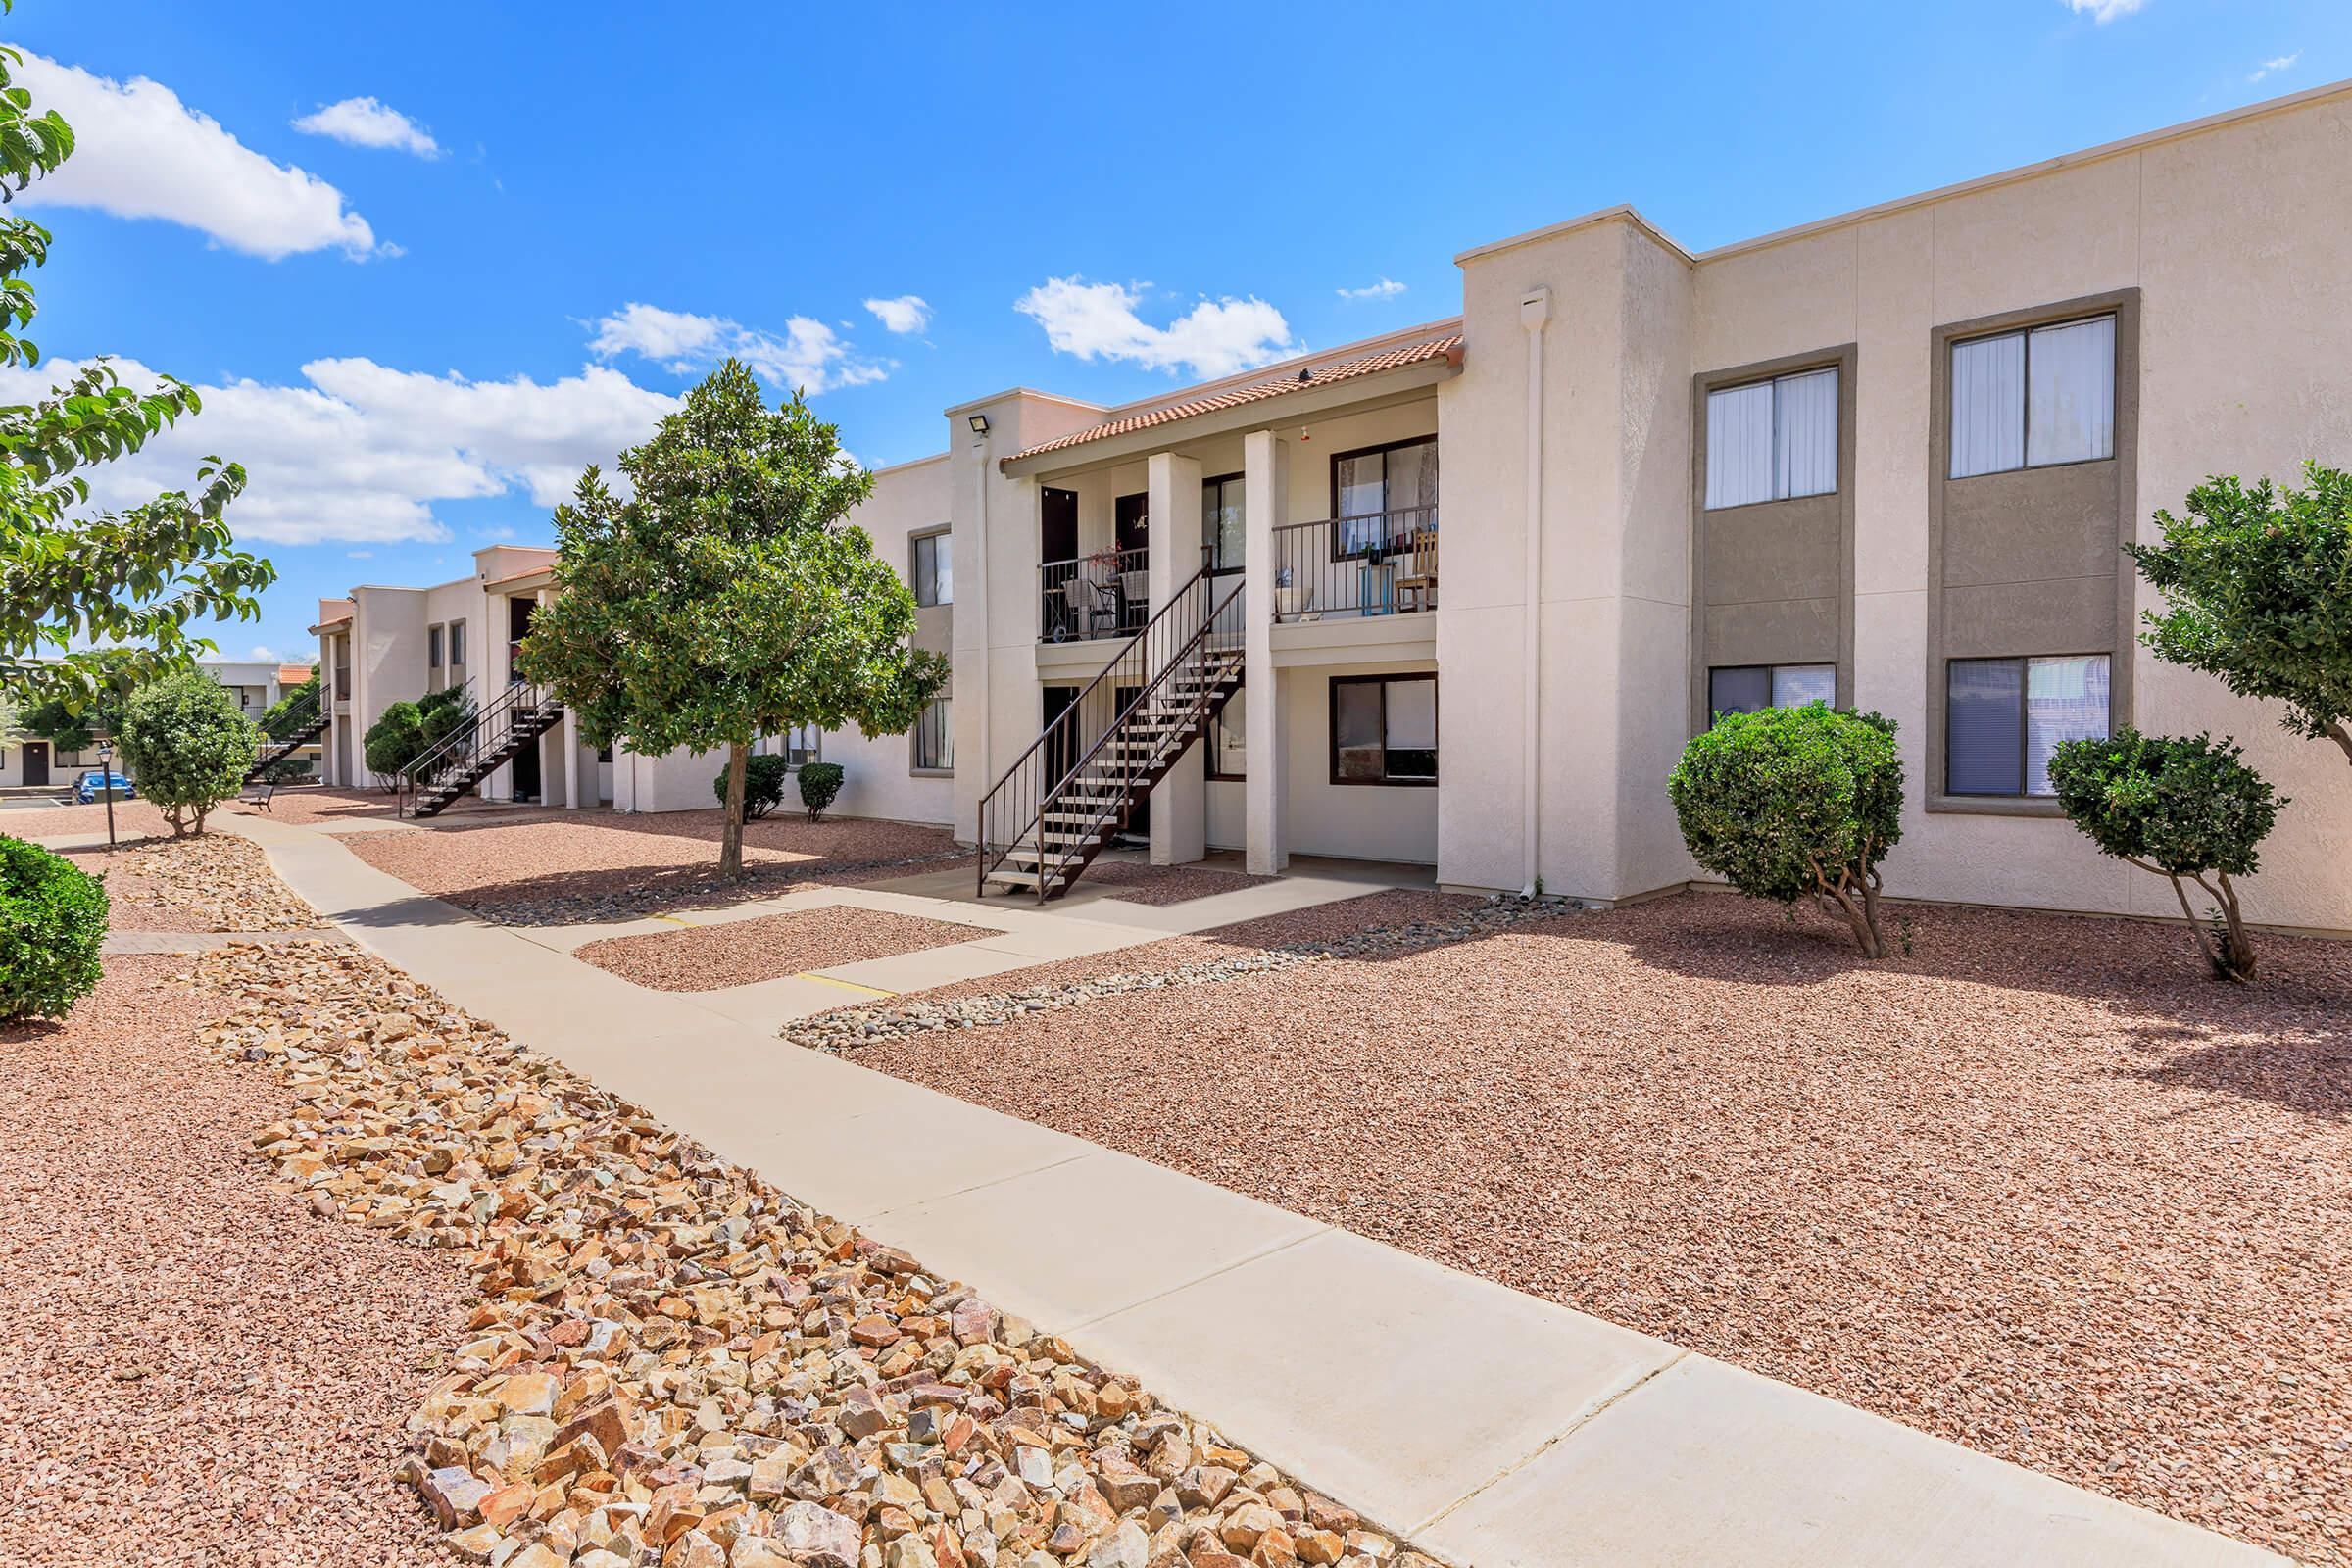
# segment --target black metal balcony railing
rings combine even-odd
[[[1273,528],[1274,618],[1283,622],[1418,612],[1437,607],[1438,508],[1419,507]]]
[[[1145,547],[1121,551],[1105,551],[1078,559],[1045,563],[1040,565],[1040,636],[1042,641],[1056,642],[1136,635],[1148,620],[1148,552]]]

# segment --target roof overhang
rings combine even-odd
[[[1320,384],[1308,382],[1225,406],[1139,424],[1130,430],[1063,442],[1002,460],[999,467],[1006,476],[1021,476],[1119,464],[1183,443],[1239,431],[1303,423],[1344,411],[1351,412],[1410,401],[1460,372],[1464,357],[1458,336],[1448,348],[1426,359],[1381,370],[1348,375]]]

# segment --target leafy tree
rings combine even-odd
[[[2218,978],[2244,982],[2255,973],[2255,952],[2243,923],[2233,878],[2258,870],[2258,847],[2287,800],[2276,797],[2270,784],[2240,760],[2240,747],[2200,734],[2194,737],[2146,736],[2126,725],[2107,738],[2067,741],[2054,749],[2048,770],[2060,804],[2072,821],[2108,855],[2168,878],[2201,951]],[[2201,922],[2191,906],[2185,884],[2193,881],[2215,904],[2214,915]]]
[[[779,756],[761,754],[751,756],[747,760],[745,779],[745,814],[747,820],[760,820],[781,804],[790,769],[786,759]],[[730,770],[722,768],[713,780],[714,796],[723,807],[728,797]]]
[[[2218,676],[2233,693],[2286,703],[2285,728],[2301,736],[2333,740],[2352,761],[2352,472],[2306,464],[2307,488],[2278,490],[2267,477],[2249,489],[2233,476],[2215,477],[2189,491],[2186,519],[2160,509],[2155,514],[2162,542],[2125,546],[2144,577],[2167,597],[2164,612],[2147,612],[2141,641],[2162,659]]]
[[[260,722],[264,731],[273,739],[283,740],[302,726],[296,720],[299,713],[305,721],[316,714],[315,703],[321,695],[318,670],[314,670],[307,679],[295,686],[284,690],[279,701],[271,706]]]
[[[189,629],[206,619],[258,618],[260,593],[276,575],[267,562],[233,550],[223,513],[246,481],[240,466],[209,458],[197,468],[194,492],[172,491],[120,513],[87,514],[88,468],[138,452],[150,438],[201,408],[195,389],[167,375],[153,392],[134,392],[101,360],[34,405],[0,407],[0,687],[83,707],[110,686],[119,691],[167,671],[187,668],[214,645]],[[34,113],[28,92],[12,83],[22,53],[0,46],[0,196],[55,172],[74,151],[74,133],[54,111]],[[47,261],[49,231],[23,218],[0,217],[0,366],[36,366],[40,350],[21,333],[35,315],[34,289],[23,274]]]
[[[1878,921],[1881,858],[1899,841],[1904,779],[1892,722],[1877,714],[1840,711],[1817,704],[1725,716],[1690,743],[1667,783],[1686,844],[1698,863],[1749,896],[1788,904],[1809,895],[1826,912],[1846,919],[1865,957],[1884,956]]]
[[[462,688],[444,688],[414,702],[403,700],[390,703],[363,737],[363,755],[366,765],[386,791],[395,788],[401,776],[412,772],[421,758],[470,717],[472,706]]]
[[[220,802],[237,795],[259,753],[262,734],[225,688],[198,673],[182,671],[138,689],[128,701],[117,738],[125,767],[140,792],[164,810],[176,838],[203,831],[208,812]]]
[[[101,727],[111,730],[120,713],[120,703],[71,707],[64,698],[50,697],[24,709],[21,724],[25,735],[49,741],[60,752],[78,752],[94,744]]]
[[[915,622],[911,592],[844,515],[870,492],[871,479],[841,453],[835,427],[816,418],[800,395],[771,412],[750,371],[732,359],[693,390],[649,441],[620,457],[634,496],[619,500],[591,466],[571,502],[556,511],[558,595],[536,613],[520,654],[525,674],[552,687],[595,746],[622,742],[641,754],[728,749],[728,782],[719,872],[740,878],[748,760],[754,739],[804,725],[832,730],[855,724],[869,737],[907,731],[947,678],[946,661],[908,646]]]
[[[809,822],[817,822],[836,798],[843,786],[845,775],[843,767],[836,763],[812,762],[804,765],[800,772],[799,789]]]
[[[108,929],[109,902],[101,883],[63,858],[17,839],[0,834],[0,1022],[24,1017],[60,1017],[100,983],[102,945]]]

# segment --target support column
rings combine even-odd
[[[1286,820],[1287,759],[1284,692],[1273,661],[1272,632],[1275,597],[1274,530],[1286,518],[1289,447],[1271,430],[1256,430],[1245,435],[1245,681],[1243,692],[1245,738],[1246,863],[1250,874],[1273,875],[1287,869],[1289,858]]]
[[[1149,576],[1150,608],[1155,613],[1202,564],[1202,474],[1200,460],[1164,452],[1152,454],[1148,461]],[[1205,744],[1193,746],[1152,791],[1150,835],[1152,863],[1163,865],[1200,860],[1205,852]]]

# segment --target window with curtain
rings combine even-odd
[[[428,690],[439,690],[443,682],[444,661],[444,628],[438,624],[428,628]]]
[[[1438,526],[1439,463],[1437,438],[1429,437],[1335,455],[1333,462],[1334,515],[1339,521],[1335,550],[1343,557],[1378,548],[1403,548],[1419,530]]]
[[[1833,707],[1836,697],[1836,670],[1832,663],[1715,667],[1709,670],[1709,711],[1712,716],[1759,711],[1767,708],[1803,706],[1816,703]]]
[[[454,682],[462,679],[464,668],[466,662],[466,621],[459,620],[448,624],[448,662]]]
[[[1245,564],[1246,523],[1244,475],[1234,474],[1203,480],[1203,534],[1211,549],[1211,566],[1216,573],[1242,570]]]
[[[912,738],[912,766],[917,770],[946,771],[953,769],[952,709],[949,697],[941,697],[926,706],[917,721]]]
[[[1331,678],[1332,783],[1435,785],[1438,777],[1438,719],[1436,675],[1418,674],[1406,676],[1345,676]]]
[[[1242,781],[1246,771],[1246,690],[1233,695],[1212,721],[1207,763],[1207,777],[1213,780]]]
[[[944,605],[953,603],[951,535],[945,532],[920,536],[912,540],[913,591],[918,608]]]
[[[1706,415],[1706,508],[1711,510],[1833,493],[1838,486],[1839,375],[1837,367],[1709,392]]]
[[[1960,478],[2017,469],[2112,458],[2115,438],[2115,317],[2104,316],[1953,343],[1950,352],[1950,478]]]
[[[2109,734],[2109,656],[2103,655],[1954,660],[1947,663],[1945,792],[1950,795],[2049,797],[2048,763],[2055,747],[2065,741]]]

